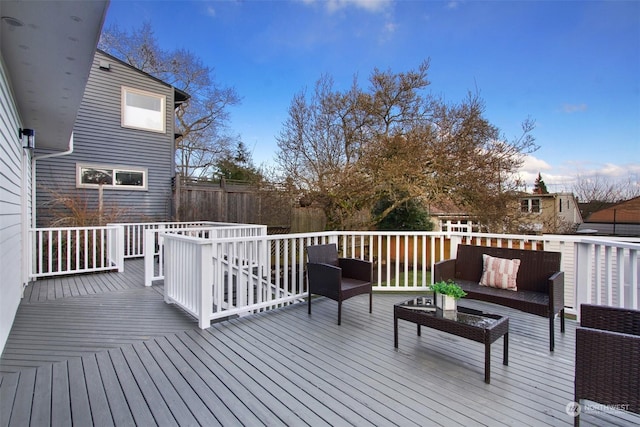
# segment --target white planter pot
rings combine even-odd
[[[457,300],[453,297],[447,295],[441,294],[435,293],[436,308],[437,307],[444,311],[456,311],[457,307]]]

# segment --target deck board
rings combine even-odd
[[[442,426],[572,425],[573,419],[563,410],[573,397],[575,322],[568,320],[564,336],[556,329],[556,352],[548,352],[548,320],[509,309],[477,301],[464,301],[464,305],[510,316],[509,366],[502,366],[502,339],[493,343],[491,384],[484,384],[484,345],[426,328],[418,338],[414,324],[399,321],[399,349],[393,347],[393,305],[407,295],[375,293],[373,314],[368,313],[368,298],[359,296],[344,302],[342,325],[337,326],[337,303],[325,298],[314,298],[312,315],[308,316],[305,303],[214,324],[206,330],[197,329],[197,322],[176,307],[163,303],[161,281],[150,288],[143,287],[141,261],[127,261],[124,273],[91,274],[38,281],[36,286],[27,288],[0,363],[0,426],[51,425],[265,425]],[[626,413],[612,414],[591,412],[582,416],[583,426],[640,424],[640,416]]]
[[[109,405],[113,419],[115,425],[134,425],[134,420],[120,384],[108,352],[100,352],[96,354],[96,359],[100,373],[101,379]]]
[[[121,388],[128,404],[136,425],[152,425],[171,420],[162,419],[155,421],[152,413],[152,409],[148,406],[144,395],[146,384],[142,383],[138,384],[133,372],[127,364],[121,349],[109,350],[110,357]],[[153,405],[154,401],[149,403]]]
[[[71,404],[69,392],[69,377],[67,364],[66,362],[52,364],[52,375],[51,418],[51,426],[67,426],[72,424],[71,409]]]

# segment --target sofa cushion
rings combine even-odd
[[[521,260],[517,259],[508,259],[493,257],[483,253],[483,273],[479,284],[482,286],[492,287],[517,291],[517,286],[516,279]]]

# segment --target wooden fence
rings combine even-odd
[[[325,216],[321,209],[296,207],[291,199],[286,193],[276,190],[262,190],[246,184],[221,181],[215,182],[207,181],[201,182],[184,179],[177,180],[174,189],[174,205],[175,219],[179,221],[205,221],[250,224],[261,224],[266,225],[272,230],[282,230],[282,232],[308,232],[323,231],[326,223]]]

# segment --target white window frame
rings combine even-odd
[[[148,187],[148,169],[146,168],[116,165],[84,164],[77,163],[76,166],[76,188],[99,188],[100,184],[84,183],[82,181],[82,172],[86,169],[95,169],[110,170],[114,179],[118,172],[127,172],[142,173],[143,179],[143,185],[139,186],[119,184],[115,180],[110,184],[103,184],[103,189],[109,189],[131,191],[147,191]]]
[[[521,199],[520,206],[520,211],[523,213],[539,214],[542,213],[542,199],[540,198],[528,198],[526,199]],[[534,199],[538,201],[538,211],[533,212],[533,203]],[[524,203],[522,202],[526,202],[527,206],[527,208],[525,211],[523,208]]]
[[[125,128],[129,128],[153,132],[160,133],[166,133],[166,97],[163,95],[125,86],[121,86],[121,126]],[[128,109],[133,108],[128,106],[126,103],[127,95],[129,93],[154,98],[160,101],[160,115],[159,126],[146,126],[141,123],[133,121],[127,114]],[[155,110],[146,110],[154,112],[150,114],[156,114]]]

